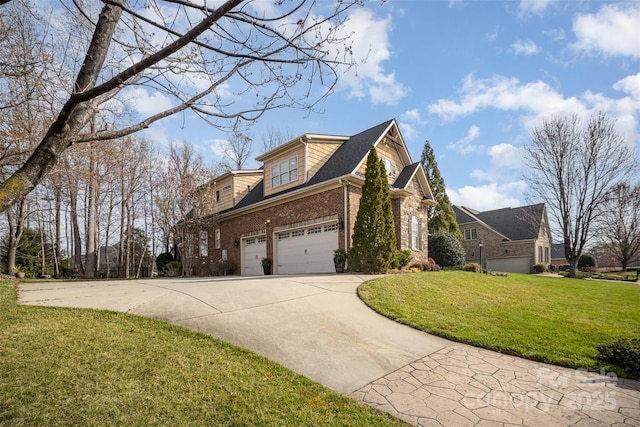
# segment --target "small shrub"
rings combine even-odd
[[[577,265],[578,269],[582,271],[584,267],[585,268],[594,268],[598,265],[594,256],[590,254],[582,254],[578,260],[578,264]]]
[[[599,354],[598,358],[603,361],[607,362],[624,370],[626,375],[631,378],[640,379],[640,338],[632,339],[620,339],[610,344],[601,345],[597,347]]]
[[[174,261],[174,258],[172,254],[168,252],[166,252],[159,254],[156,258],[156,265],[158,269],[158,271],[162,271],[165,270],[166,266],[169,262]]]
[[[542,273],[546,271],[546,267],[544,264],[540,263],[539,264],[535,264],[533,268],[536,273]]]
[[[465,271],[477,273],[480,273],[481,271],[481,266],[477,263],[468,263],[464,265],[463,264],[462,270]]]
[[[391,267],[394,269],[401,269],[409,264],[413,257],[410,250],[406,249],[404,250],[400,250],[396,251]]]
[[[179,261],[171,261],[166,264],[167,276],[173,277],[180,276],[182,273],[182,263]]]
[[[234,261],[230,260],[226,260],[220,259],[218,262],[216,274],[219,275],[227,275],[232,273],[236,269],[237,265]]]

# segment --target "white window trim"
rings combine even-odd
[[[220,229],[215,229],[214,236],[215,234],[215,249],[220,249],[221,244],[220,243]]]
[[[209,256],[208,255],[208,232],[205,230],[201,230],[199,236],[199,252],[200,256],[205,257]]]
[[[465,229],[463,235],[464,233],[464,240],[466,241],[470,241],[477,240],[477,229],[475,228],[471,228],[469,229]],[[468,232],[468,237],[467,235]],[[474,235],[475,233],[475,237]]]
[[[409,249],[418,251],[422,250],[423,246],[422,241],[422,218],[415,216],[410,215],[408,218],[408,245]]]
[[[381,157],[381,158],[388,176],[392,177],[396,177],[396,166],[394,161],[386,157],[382,156]]]
[[[271,187],[276,188],[298,180],[298,156],[294,156],[271,166]]]

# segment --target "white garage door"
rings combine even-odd
[[[276,266],[275,273],[280,274],[319,273],[335,272],[333,261],[333,252],[338,246],[338,225],[333,223],[328,225],[319,225],[301,229],[279,232],[275,236],[275,246]]]
[[[487,259],[487,269],[492,271],[505,272],[523,273],[527,274],[530,273],[530,266],[531,266],[529,257],[515,257],[513,258]]]
[[[242,240],[242,275],[246,276],[263,275],[263,270],[261,263],[262,258],[266,257],[266,236],[257,236],[255,237],[246,238]]]

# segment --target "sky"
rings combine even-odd
[[[296,136],[306,133],[342,135],[353,135],[392,118],[396,119],[413,161],[419,161],[426,139],[432,145],[451,202],[483,211],[540,202],[535,195],[528,195],[521,162],[523,146],[528,143],[531,129],[552,115],[575,113],[586,119],[596,112],[602,111],[616,118],[618,131],[631,144],[640,149],[640,1],[532,0],[509,1],[419,0],[366,1],[365,6],[351,9],[348,24],[354,38],[354,53],[361,62],[357,69],[342,77],[336,91],[319,106],[320,113],[312,113],[291,109],[268,112],[246,132],[255,140],[253,158],[262,153],[261,138],[271,130],[278,130]],[[191,115],[182,120],[164,121],[154,124],[144,135],[159,142],[188,141],[209,161],[214,162],[227,135]],[[161,95],[143,91],[136,96],[138,112],[151,111],[167,102]]]

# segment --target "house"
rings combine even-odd
[[[333,251],[339,247],[349,251],[363,183],[367,155],[374,146],[387,171],[396,229],[397,248],[410,249],[416,261],[427,261],[427,207],[436,203],[421,165],[412,161],[395,120],[390,120],[352,136],[304,134],[256,158],[262,165],[260,169],[245,171],[230,171],[212,181],[201,191],[200,199],[204,201],[193,218],[180,225],[186,232],[181,251],[184,264],[190,273],[202,276],[216,274],[220,265],[230,263],[235,266],[232,273],[244,275],[263,275],[261,260],[266,257],[273,260],[273,274],[320,273],[334,272]]]
[[[465,251],[467,262],[476,262],[481,264],[483,268],[496,271],[527,273],[532,273],[534,264],[542,264],[549,266],[551,259],[551,234],[546,209],[543,203],[515,208],[506,208],[482,212],[464,206],[453,206],[463,238],[462,244]]]
[[[564,243],[556,243],[551,245],[551,264],[553,269],[559,270],[560,266],[564,265],[565,266],[569,264],[569,263],[565,256],[565,248]]]

